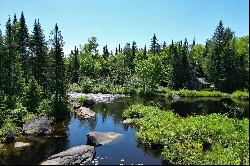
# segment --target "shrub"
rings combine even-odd
[[[136,133],[138,140],[148,146],[156,146],[162,148],[162,156],[171,163],[176,164],[249,164],[249,120],[247,119],[240,120],[236,119],[232,119],[225,116],[214,114],[206,116],[190,116],[186,118],[180,117],[169,111],[162,111],[154,107],[148,106],[150,107],[139,105],[133,105],[122,114],[124,118],[128,117],[133,118],[133,124],[138,124],[139,128]],[[135,114],[137,118],[134,118]]]
[[[249,100],[249,92],[245,91],[235,91],[235,92],[231,94],[232,99],[233,98],[240,99]]]
[[[86,96],[79,96],[76,100],[80,105],[84,105],[88,99]]]

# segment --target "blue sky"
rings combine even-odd
[[[6,21],[10,15],[11,19],[16,12],[18,19],[23,10],[30,33],[33,28],[34,20],[39,18],[47,40],[50,32],[54,27],[55,23],[58,23],[63,35],[65,43],[64,49],[66,54],[75,46],[83,45],[91,36],[95,36],[99,45],[98,49],[102,52],[103,45],[107,44],[109,49],[114,49],[119,43],[123,46],[128,42],[136,41],[138,46],[142,47],[146,44],[148,47],[153,34],[155,33],[160,43],[166,41],[168,45],[172,40],[177,41],[182,40],[186,37],[190,43],[195,35],[197,43],[204,43],[207,39],[211,37],[220,19],[224,22],[224,26],[229,27],[235,32],[236,36],[249,35],[249,4],[248,0],[0,0],[0,28],[4,33]]]

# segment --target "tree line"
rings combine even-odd
[[[167,45],[165,41],[160,45],[155,34],[152,38],[150,48],[138,48],[135,41],[126,44],[123,49],[120,45],[115,50],[115,52],[109,51],[107,45],[103,47],[103,54],[96,52],[98,45],[96,37],[91,37],[86,44],[80,47],[80,51],[76,48],[65,61],[68,78],[73,83],[79,84],[71,89],[86,92],[126,92],[131,93],[135,91],[148,92],[156,91],[162,87],[178,90],[179,89],[188,89],[195,78],[204,78],[214,85],[216,90],[230,93],[237,90],[249,89],[249,36],[236,37],[233,31],[229,28],[224,27],[222,21],[220,21],[211,39],[207,40],[205,45],[195,43],[195,38],[190,45],[187,40],[174,42]]]

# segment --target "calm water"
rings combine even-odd
[[[20,138],[20,141],[29,142],[33,144],[29,147],[25,147],[20,149],[13,148],[13,144],[6,146],[0,150],[0,164],[38,164],[50,156],[72,147],[88,143],[86,135],[89,131],[111,131],[121,133],[123,136],[111,143],[96,148],[96,154],[95,158],[98,160],[98,164],[104,164],[108,165],[113,164],[144,164],[158,165],[167,164],[167,162],[162,159],[157,149],[152,150],[139,144],[136,138],[134,129],[129,126],[122,124],[122,113],[126,108],[135,103],[141,103],[145,105],[151,105],[156,106],[163,110],[172,110],[182,116],[186,116],[195,114],[204,115],[215,113],[219,113],[223,114],[227,112],[230,112],[228,108],[225,108],[224,103],[234,106],[243,107],[245,111],[236,115],[231,112],[228,116],[240,118],[247,117],[249,116],[249,102],[245,102],[233,101],[229,99],[207,98],[185,99],[175,102],[171,102],[163,98],[149,98],[145,99],[141,98],[126,97],[124,98],[119,98],[110,103],[97,103],[92,110],[96,112],[95,118],[81,121],[76,118],[72,114],[70,120],[65,121],[53,126],[54,132],[49,136],[37,139],[27,138]],[[86,164],[93,164],[92,161]]]

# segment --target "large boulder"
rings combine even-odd
[[[41,136],[46,134],[50,134],[52,132],[52,128],[48,119],[47,116],[42,116],[42,117],[28,121],[24,124],[23,125],[23,132],[27,135],[37,136]]]
[[[94,113],[91,109],[90,111],[90,108],[84,107],[80,107],[80,108],[75,110],[75,113],[78,118],[83,119],[91,118],[95,116],[95,111]]]
[[[110,132],[102,132],[92,131],[94,132],[89,132],[87,135],[87,144],[95,146],[98,146],[103,145],[109,143],[115,139],[121,136],[121,134],[120,133]]]
[[[65,165],[84,164],[87,162],[91,161],[94,157],[95,153],[95,148],[92,146],[86,145],[82,145],[80,146],[74,147],[65,151],[61,152],[50,157],[45,161],[40,164],[43,165]]]

